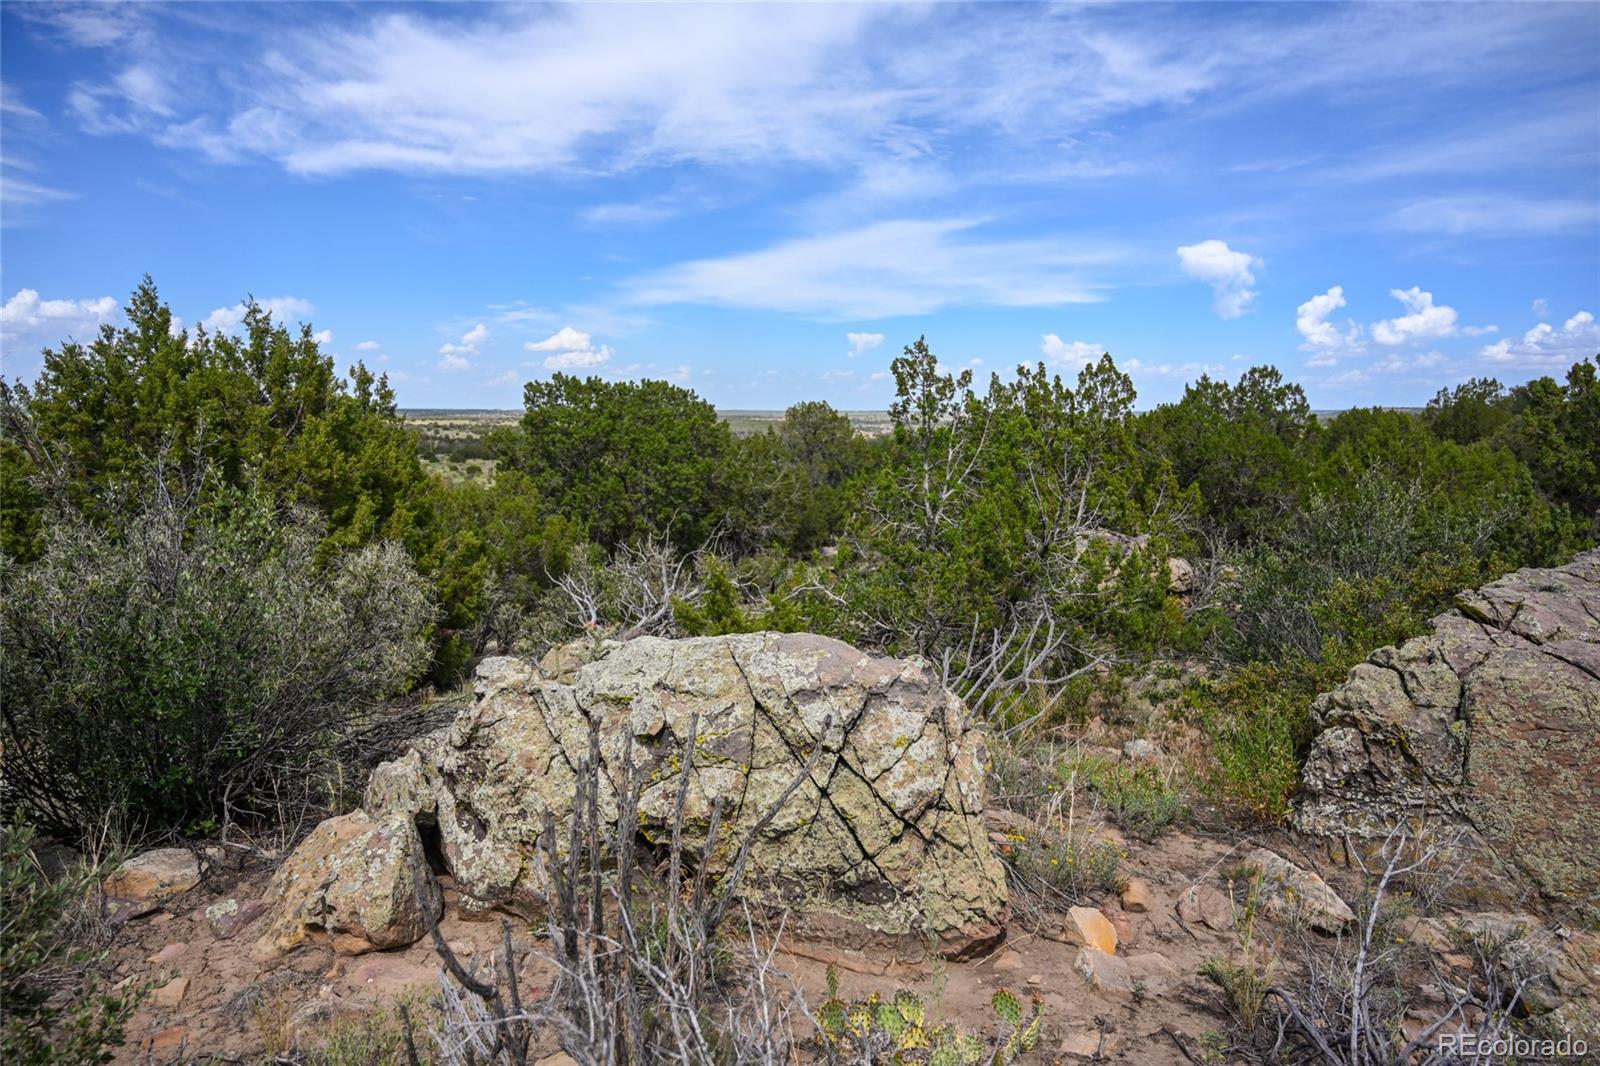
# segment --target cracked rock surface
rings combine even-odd
[[[598,805],[602,819],[616,820],[626,751],[640,789],[640,832],[662,844],[669,836],[692,718],[698,716],[682,834],[687,855],[701,852],[714,802],[723,806],[711,876],[727,873],[743,838],[794,781],[819,745],[823,749],[810,773],[760,833],[749,854],[741,895],[754,904],[790,910],[789,928],[803,934],[925,946],[931,938],[952,957],[983,947],[1001,936],[1006,902],[1004,873],[982,823],[984,746],[962,703],[922,661],[873,657],[836,640],[805,634],[758,633],[680,640],[645,638],[554,649],[540,666],[514,658],[488,658],[476,670],[476,698],[447,729],[416,742],[404,757],[376,768],[365,795],[364,816],[398,834],[416,836],[455,880],[463,910],[538,911],[547,888],[538,842],[547,812],[561,828],[572,815],[579,769],[588,754],[590,721],[599,729]],[[276,929],[318,909],[295,897],[294,879],[285,879],[272,900]]]
[[[1600,889],[1600,549],[1559,568],[1520,570],[1458,598],[1457,606],[1432,620],[1433,634],[1380,650],[1352,670],[1344,685],[1318,698],[1312,710],[1321,728],[1305,767],[1303,795],[1291,820],[1302,831],[1328,836],[1380,834],[1401,821],[1447,821],[1465,825],[1548,895],[1588,896]]]

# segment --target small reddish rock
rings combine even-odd
[[[437,978],[438,972],[436,968],[422,966],[397,956],[378,955],[362,963],[352,974],[350,980],[354,985],[378,992],[396,992],[408,987],[433,983]]]
[[[1066,1039],[1059,1048],[1059,1053],[1064,1056],[1094,1061],[1114,1055],[1116,1048],[1116,1039],[1113,1034],[1107,1033],[1103,1035],[1097,1031],[1087,1031],[1073,1034]]]
[[[186,1025],[178,1024],[153,1033],[143,1042],[146,1058],[158,1058],[162,1061],[172,1058],[186,1045],[188,1037],[188,1029]]]
[[[334,936],[332,946],[335,953],[344,956],[353,956],[365,954],[374,950],[376,946],[367,939],[347,933],[341,933]]]
[[[1152,909],[1151,889],[1148,883],[1143,878],[1132,878],[1125,886],[1119,896],[1120,903],[1123,910],[1134,913],[1145,913]]]
[[[205,908],[204,912],[206,919],[219,939],[231,939],[247,925],[266,911],[266,905],[261,900],[255,899],[242,902],[235,898],[230,898]]]
[[[189,984],[189,978],[180,976],[173,979],[154,992],[154,1001],[158,1006],[169,1009],[175,1008],[180,1005],[186,994]]]
[[[1110,911],[1104,913],[1116,932],[1119,946],[1123,948],[1131,947],[1135,941],[1135,937],[1131,920],[1127,914],[1120,911]]]
[[[1184,921],[1192,924],[1201,923],[1218,932],[1225,932],[1233,929],[1235,922],[1232,901],[1217,890],[1207,885],[1192,885],[1180,895],[1177,906],[1178,915]]]
[[[163,965],[172,961],[183,955],[186,951],[188,946],[185,942],[174,942],[166,945],[154,954],[147,958],[147,962],[158,965]]]

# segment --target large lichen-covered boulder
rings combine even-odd
[[[1343,686],[1318,698],[1312,709],[1321,727],[1304,769],[1304,792],[1291,819],[1297,828],[1314,834],[1374,836],[1402,823],[1461,823],[1546,894],[1586,896],[1600,890],[1600,551],[1589,551],[1560,569],[1523,569],[1458,598],[1457,607],[1433,619],[1433,634],[1380,650],[1354,669]]]
[[[414,889],[413,865],[421,860],[422,845],[413,822],[402,819],[376,821],[361,810],[321,822],[276,872],[265,895],[270,914],[268,926],[251,950],[257,961],[273,960],[316,936],[329,937],[336,952],[348,955],[411,944],[427,930]],[[439,899],[436,892],[429,902],[438,918]]]
[[[1004,873],[982,823],[984,745],[964,706],[923,660],[874,657],[835,640],[804,634],[759,633],[672,641],[650,637],[559,649],[540,666],[514,658],[488,658],[476,670],[476,700],[446,730],[418,742],[403,757],[375,769],[364,799],[365,814],[382,826],[418,826],[455,882],[463,910],[506,909],[536,913],[549,889],[539,842],[548,815],[559,828],[569,825],[594,722],[598,730],[597,806],[604,821],[617,819],[621,788],[639,788],[639,831],[661,845],[669,839],[685,760],[689,768],[682,841],[690,856],[702,852],[714,803],[722,810],[709,872],[714,880],[728,873],[742,839],[774,808],[749,851],[740,895],[755,905],[789,910],[791,930],[867,942],[937,947],[956,956],[1001,937],[1006,901]],[[694,721],[694,751],[684,750]]]

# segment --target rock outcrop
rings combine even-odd
[[[118,917],[137,917],[151,912],[167,901],[183,894],[198,885],[201,879],[200,859],[198,854],[186,848],[161,848],[142,853],[127,860],[105,879],[103,887],[109,913]]]
[[[1341,897],[1315,872],[1305,869],[1267,849],[1257,847],[1245,856],[1243,865],[1258,872],[1261,878],[1262,905],[1266,912],[1282,919],[1296,917],[1318,931],[1335,935],[1355,919],[1355,915]]]
[[[1465,826],[1548,895],[1584,897],[1600,891],[1600,551],[1589,551],[1561,568],[1521,570],[1459,597],[1457,607],[1433,619],[1433,634],[1375,652],[1341,687],[1320,697],[1312,708],[1321,728],[1304,769],[1305,790],[1291,821],[1302,831],[1331,836],[1374,836],[1402,823],[1451,822]]]
[[[348,935],[352,948],[414,939],[422,932],[403,861],[411,848],[424,847],[436,869],[453,877],[463,910],[539,911],[548,888],[539,840],[548,814],[558,827],[570,824],[580,771],[590,753],[590,723],[598,726],[597,804],[602,819],[613,822],[629,779],[639,790],[639,830],[648,841],[669,838],[685,758],[690,768],[682,839],[689,855],[701,853],[714,803],[723,808],[709,874],[726,875],[742,839],[776,806],[749,851],[741,895],[758,906],[790,908],[801,932],[922,944],[932,937],[952,956],[987,945],[1002,936],[1006,883],[982,819],[984,747],[963,706],[923,661],[872,657],[840,642],[812,635],[764,633],[672,641],[654,638],[555,649],[540,667],[511,657],[487,659],[477,669],[475,699],[446,730],[417,742],[404,756],[373,771],[357,826],[321,827],[285,865],[272,885],[270,930],[258,943],[258,957],[283,952],[314,931]],[[685,751],[691,720],[697,721],[693,753]]]
[[[321,822],[276,872],[265,895],[272,905],[268,925],[251,952],[259,960],[269,960],[290,951],[317,933],[329,935],[336,953],[350,955],[414,943],[427,929],[414,889],[413,860],[421,857],[422,845],[415,825],[402,819],[377,822],[361,810]],[[436,893],[432,905],[439,907]]]

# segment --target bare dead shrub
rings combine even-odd
[[[1271,985],[1264,993],[1281,1007],[1272,1020],[1273,1037],[1269,1043],[1261,1033],[1250,1034],[1267,1061],[1321,1064],[1325,1066],[1486,1066],[1490,1059],[1462,1054],[1439,1039],[1441,1033],[1472,1033],[1480,1047],[1491,1048],[1515,1023],[1524,992],[1533,977],[1514,936],[1474,935],[1459,946],[1473,960],[1473,972],[1463,979],[1438,978],[1436,984],[1450,993],[1444,1007],[1428,1011],[1434,1018],[1408,1037],[1403,1023],[1408,1012],[1424,1010],[1407,939],[1397,934],[1398,920],[1410,913],[1409,901],[1402,898],[1404,886],[1450,875],[1444,867],[1462,854],[1460,834],[1434,837],[1397,828],[1383,841],[1372,866],[1363,865],[1368,887],[1356,908],[1355,934],[1340,937],[1330,949],[1320,949],[1308,938],[1301,940],[1306,979],[1295,989]]]
[[[568,572],[552,580],[565,598],[565,621],[571,629],[591,630],[601,627],[616,627],[618,640],[641,635],[666,633],[673,626],[673,601],[693,601],[703,590],[697,562],[705,549],[683,554],[673,545],[669,531],[664,537],[647,536],[639,541],[621,544],[607,557],[596,544],[579,545],[573,552]]]
[[[432,937],[447,970],[441,978],[441,1022],[430,1031],[440,1063],[526,1066],[537,1038],[547,1034],[583,1066],[626,1066],[647,1063],[722,1063],[752,1066],[789,1062],[795,1041],[793,1023],[806,1009],[795,985],[776,967],[775,954],[782,927],[762,937],[753,914],[736,900],[752,844],[813,769],[822,750],[819,745],[786,790],[740,840],[727,873],[713,885],[709,862],[718,849],[724,802],[713,800],[703,848],[695,855],[684,847],[683,830],[698,719],[690,719],[669,842],[663,855],[646,855],[640,848],[638,801],[644,783],[632,775],[631,747],[625,747],[620,765],[629,768],[618,792],[619,816],[609,825],[599,814],[599,726],[591,722],[589,755],[579,765],[579,792],[563,850],[557,828],[548,816],[540,842],[550,881],[546,956],[558,970],[552,990],[533,1004],[521,1001],[509,923],[504,926],[504,948],[496,954],[498,971],[487,980],[460,964],[434,923]],[[419,892],[430,891],[419,862],[414,872]]]

